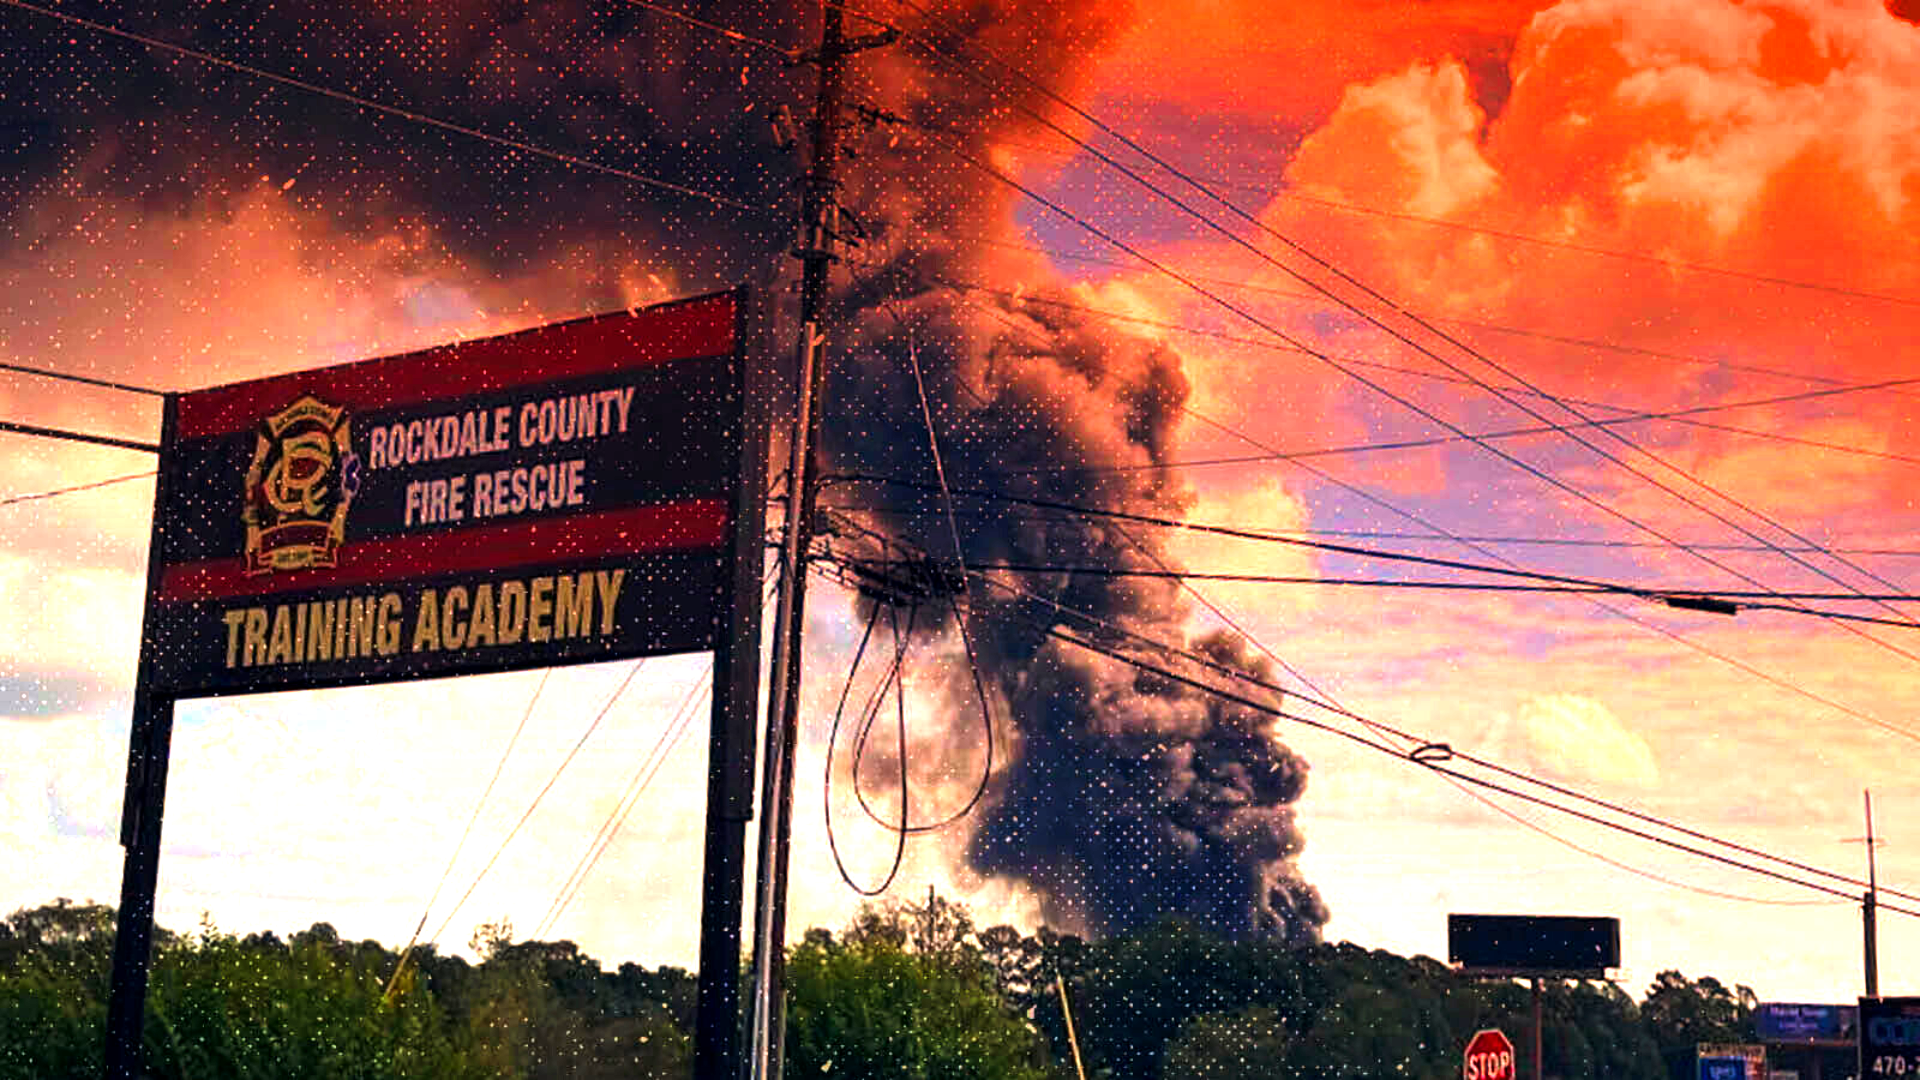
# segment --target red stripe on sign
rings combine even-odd
[[[631,313],[624,312],[436,347],[423,351],[344,364],[223,386],[181,395],[178,407],[179,438],[190,439],[249,429],[308,393],[338,407],[381,408],[462,396],[692,358],[728,355],[734,351],[736,304],[733,293]]]
[[[159,592],[160,602],[182,602],[268,594],[313,588],[389,583],[440,574],[478,572],[607,556],[718,548],[727,541],[729,508],[724,499],[696,499],[532,522],[478,526],[427,535],[370,540],[341,547],[338,567],[248,576],[241,557],[169,565],[164,569]]]

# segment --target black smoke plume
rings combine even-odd
[[[634,272],[665,271],[687,293],[786,272],[800,164],[775,139],[768,115],[779,103],[807,116],[813,76],[773,53],[615,2],[253,0],[212,5],[170,0],[141,6],[75,1],[60,10],[451,121],[768,209],[749,215],[433,130],[8,8],[0,10],[0,167],[20,196],[3,207],[5,257],[17,265],[53,238],[84,227],[90,199],[137,205],[146,215],[211,216],[264,184],[341,234],[414,227],[437,248],[400,247],[389,270],[403,276],[428,257],[451,259],[476,280],[539,280],[563,314],[616,305]],[[952,138],[982,159],[1046,137],[1016,106],[1059,111],[977,56],[967,66],[1004,85],[993,91],[906,41],[855,60],[851,103],[907,119],[854,126],[840,195],[867,239],[849,258],[855,277],[839,298],[826,453],[833,469],[933,479],[907,350],[921,363],[953,486],[999,490],[1097,508],[1180,516],[1189,496],[1166,463],[1188,390],[1178,354],[1048,304],[956,292],[952,282],[978,282],[1044,300],[1065,295],[1054,271],[1001,242],[1018,240],[1011,194],[957,159]],[[1229,936],[1315,940],[1327,910],[1293,863],[1302,843],[1292,813],[1307,766],[1274,738],[1267,717],[1048,637],[1049,620],[1113,645],[1127,632],[1182,643],[1189,612],[1176,582],[1012,573],[971,590],[969,622],[1007,748],[964,853],[974,871],[1030,885],[1051,920],[1102,934],[1178,913]],[[1131,13],[1123,2],[936,3],[936,26],[900,12],[909,31],[945,47],[983,46],[1069,95]],[[966,559],[1156,568],[1172,559],[1154,533],[1089,518],[993,516],[972,503],[961,523]],[[943,558],[953,553],[937,499],[905,489],[843,484],[829,496]],[[792,48],[818,37],[818,6],[769,0],[687,1],[685,12]],[[971,682],[954,671],[951,745],[973,745]],[[1213,637],[1191,645],[1221,665],[1259,671],[1238,642]],[[1064,617],[1020,592],[1098,617],[1109,629]],[[194,386],[196,373],[178,370],[157,381]]]

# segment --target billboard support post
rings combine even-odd
[[[1536,974],[1531,980],[1532,1016],[1531,1049],[1531,1073],[1534,1080],[1542,1080],[1543,1074],[1542,995],[1541,978]]]
[[[766,311],[755,304],[745,304],[738,315],[739,339],[745,343],[734,389],[741,404],[742,437],[737,450],[732,544],[723,573],[729,585],[714,649],[713,687],[695,1035],[695,1076],[732,1078],[740,1072],[740,987],[746,829],[753,816],[764,537],[767,431]]]
[[[150,964],[161,833],[175,699],[171,693],[156,692],[149,687],[149,650],[154,604],[163,567],[165,517],[161,512],[169,479],[163,468],[156,479],[155,512],[151,528],[140,659],[132,705],[127,776],[120,839],[124,852],[121,896],[117,912],[105,1037],[104,1074],[108,1080],[135,1080],[141,1074],[145,994]],[[160,452],[164,457],[177,433],[177,398],[169,393],[163,400]]]

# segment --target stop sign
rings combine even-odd
[[[1464,1058],[1463,1075],[1466,1080],[1515,1080],[1517,1073],[1514,1047],[1506,1035],[1497,1029],[1484,1029],[1477,1032],[1468,1043]]]

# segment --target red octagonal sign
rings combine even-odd
[[[1484,1029],[1477,1032],[1467,1044],[1462,1072],[1465,1080],[1515,1080],[1517,1073],[1514,1047],[1506,1035],[1498,1029]]]

